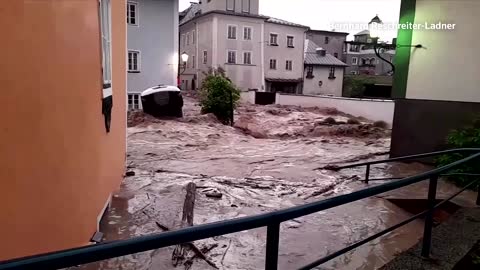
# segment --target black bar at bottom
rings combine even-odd
[[[265,269],[268,270],[277,270],[278,264],[278,259],[279,239],[279,235],[280,223],[276,223],[274,224],[268,225],[267,230],[267,237],[266,254]]]

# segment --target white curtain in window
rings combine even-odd
[[[226,9],[230,11],[234,11],[235,9],[235,0],[225,0],[227,1],[227,5]]]
[[[104,97],[110,96],[112,95],[111,88],[112,77],[111,66],[111,13],[110,0],[100,0],[100,20],[101,26],[102,48],[102,67],[103,71]]]

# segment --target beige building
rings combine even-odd
[[[332,55],[327,53],[327,51],[310,40],[307,40],[305,44],[305,78],[304,76],[303,94],[308,95],[321,95],[342,96],[343,81],[344,75],[344,70],[347,65]]]
[[[393,122],[391,156],[400,156],[439,150],[446,148],[445,139],[450,130],[461,128],[471,124],[472,120],[480,115],[480,92],[478,88],[478,76],[480,68],[480,64],[476,42],[480,38],[470,30],[480,28],[480,21],[477,15],[480,11],[480,1],[468,1],[402,0],[400,23],[414,23],[428,26],[430,30],[401,29],[398,34],[397,44],[400,46],[396,52],[393,94],[395,99],[395,113]],[[452,46],[458,48],[452,52]]]
[[[303,50],[305,35],[308,27],[265,16],[258,14],[259,0],[212,0],[199,3],[193,3],[188,9],[181,13],[180,30],[180,53],[186,53],[189,57],[185,65],[181,65],[180,74],[181,86],[183,90],[198,89],[206,73],[212,68],[221,68],[225,70],[228,77],[243,91],[253,90],[264,91],[281,91],[297,93],[301,91],[301,84],[303,76]]]

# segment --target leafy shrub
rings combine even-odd
[[[373,84],[374,82],[372,79],[363,77],[364,76],[345,76],[344,81],[344,91],[343,96],[347,97],[360,98],[364,96],[365,89],[365,85],[369,84]]]
[[[473,121],[471,125],[461,129],[451,131],[448,135],[446,141],[449,148],[480,148],[480,118],[478,118]],[[440,167],[465,158],[473,153],[453,153],[451,154],[443,155],[436,159],[436,165]],[[473,160],[475,161],[468,162],[460,166],[453,170],[449,171],[449,173],[480,173],[480,160]],[[449,179],[459,186],[463,187],[472,181],[475,178],[467,176],[450,176]]]
[[[229,78],[225,76],[225,72],[221,69],[216,70],[212,69],[206,74],[206,78],[203,80],[200,92],[200,102],[203,114],[212,113],[224,124],[231,124],[232,114],[232,104],[234,111],[240,99],[240,90],[233,84]]]

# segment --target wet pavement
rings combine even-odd
[[[359,181],[364,177],[364,167],[336,172],[321,169],[324,165],[370,159],[385,158],[389,148],[388,132],[364,132],[364,126],[372,124],[362,119],[362,133],[342,132],[353,127],[341,123],[342,133],[337,133],[338,127],[316,124],[331,116],[338,122],[346,122],[351,116],[328,110],[303,111],[299,108],[242,106],[235,115],[241,124],[236,127],[223,126],[210,116],[199,116],[199,109],[191,99],[186,99],[185,119],[144,122],[128,129],[128,170],[136,174],[126,178],[120,190],[114,196],[111,207],[100,225],[107,241],[161,232],[157,222],[169,228],[179,228],[186,184],[193,181],[197,186],[197,197],[195,203],[194,224],[202,224],[263,213],[294,206],[347,193],[385,182],[371,182],[369,186]],[[410,217],[409,213],[385,199],[391,197],[426,197],[427,182],[286,222],[281,224],[279,259],[279,269],[295,269],[300,267]],[[257,229],[194,242],[200,248],[216,247],[205,254],[221,269],[264,269],[266,229]],[[375,269],[382,266],[397,254],[413,246],[422,235],[423,222],[418,220],[408,225],[325,264],[317,269]],[[172,247],[123,257],[84,266],[79,269],[185,269],[184,265],[174,268],[171,262]],[[371,177],[394,177],[405,176],[428,170],[427,166],[414,163],[378,165],[372,167]],[[452,193],[457,189],[441,180],[439,187],[439,198]],[[194,259],[190,269],[214,269],[203,260]],[[474,202],[475,194],[467,193],[458,199],[458,204]],[[222,199],[208,198],[205,194],[213,191],[221,193]]]

